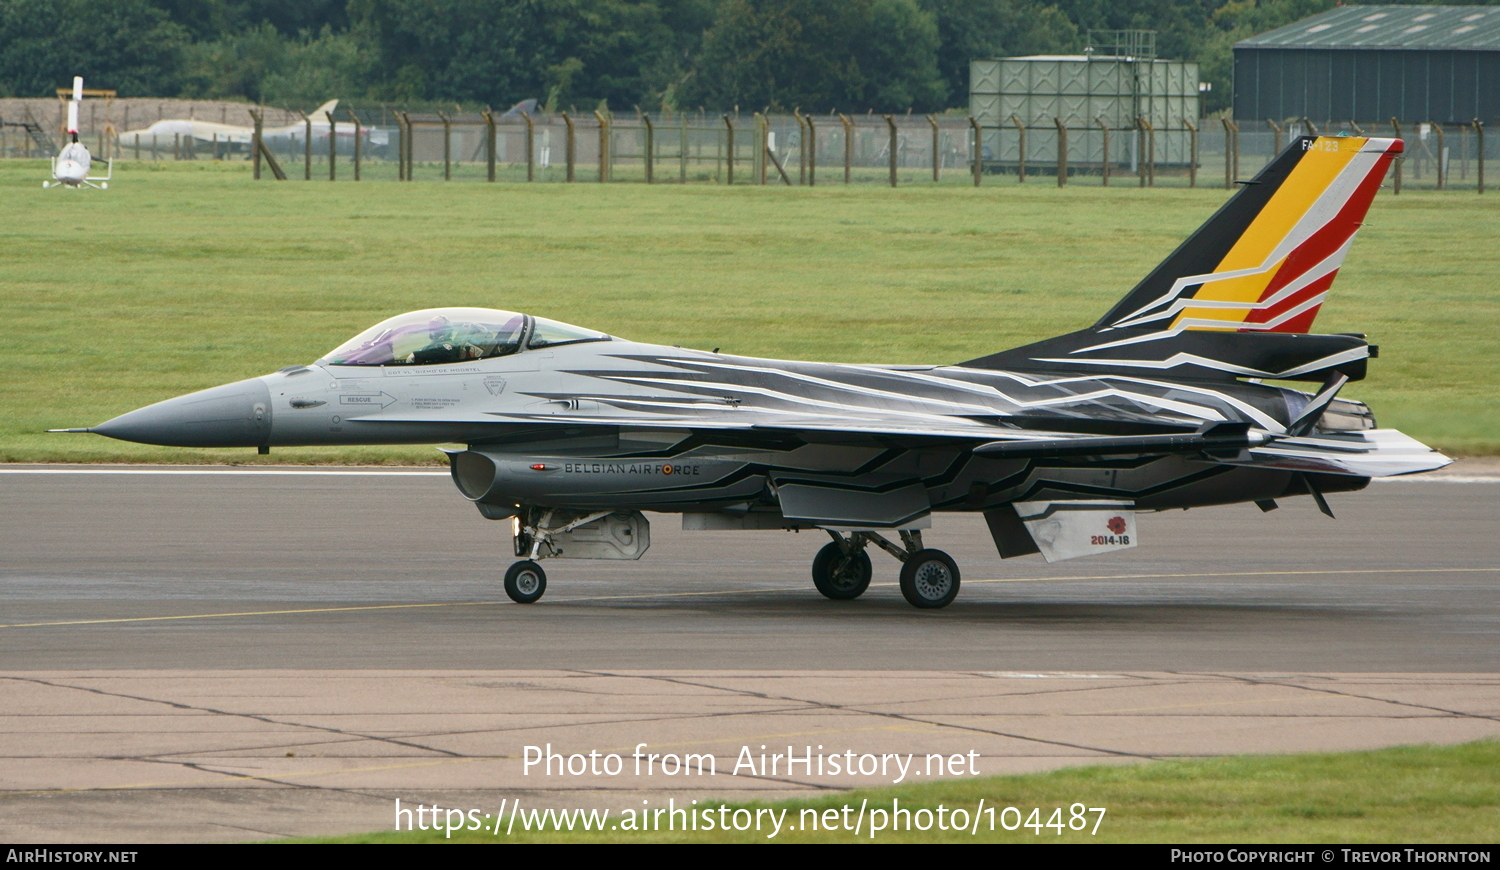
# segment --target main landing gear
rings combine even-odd
[[[954,560],[941,550],[924,548],[919,530],[900,530],[902,546],[898,546],[875,532],[856,532],[846,535],[828,530],[833,542],[822,548],[813,561],[812,571],[814,583],[819,592],[830,599],[845,600],[857,598],[868,588],[872,573],[871,561],[865,549],[868,544],[874,543],[901,562],[900,588],[908,603],[923,610],[946,607],[957,595],[960,584],[960,572]]]

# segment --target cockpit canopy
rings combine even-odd
[[[500,357],[529,349],[579,342],[609,340],[609,335],[551,320],[507,311],[478,308],[439,308],[410,312],[387,319],[354,337],[325,356],[319,364],[347,366],[400,366],[451,363]]]

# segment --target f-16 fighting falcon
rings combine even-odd
[[[1376,350],[1361,334],[1316,335],[1308,331],[1391,162],[1403,149],[1398,139],[1306,136],[1292,143],[1091,328],[954,365],[863,365],[771,360],[638,343],[537,316],[472,307],[415,311],[383,321],[311,363],[150,405],[84,431],[149,444],[207,447],[405,443],[466,444],[447,451],[456,489],[490,520],[508,520],[517,558],[503,579],[510,598],[528,604],[545,593],[544,558],[639,559],[650,545],[646,511],[679,513],[687,530],[822,529],[831,539],[811,562],[814,586],[829,599],[857,599],[871,581],[871,545],[899,560],[901,593],[917,608],[944,608],[960,590],[960,570],[950,556],[922,541],[933,511],[981,513],[1003,558],[1037,553],[1052,562],[1137,546],[1137,513],[1250,502],[1269,512],[1284,498],[1307,495],[1331,518],[1329,494],[1363,489],[1371,478],[1433,470],[1451,461],[1399,431],[1379,428],[1366,404],[1336,397],[1345,382],[1361,379]],[[1313,381],[1313,394],[1261,381]]]

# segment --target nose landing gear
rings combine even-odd
[[[846,536],[831,530],[826,530],[834,540],[819,551],[812,564],[813,581],[818,591],[830,599],[845,600],[859,597],[868,587],[872,572],[866,545],[873,543],[901,562],[900,585],[903,596],[912,606],[923,609],[944,608],[956,598],[960,584],[960,572],[954,560],[943,551],[923,547],[920,530],[900,530],[902,546],[898,546],[875,532],[853,532]]]
[[[517,603],[526,604],[533,603],[542,597],[546,589],[546,573],[537,562],[528,559],[516,562],[509,567],[504,577],[504,588],[508,596]]]

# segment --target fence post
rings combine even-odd
[[[799,184],[808,184],[808,172],[810,164],[810,118],[797,112],[801,137],[799,152]]]
[[[1404,160],[1404,146],[1403,149],[1403,156],[1395,159],[1395,169],[1393,181],[1393,195],[1397,195],[1401,192]],[[1395,138],[1401,138],[1400,122],[1393,116],[1391,120]]]
[[[324,112],[328,120],[330,133],[329,138],[329,181],[336,181],[336,123],[334,117],[331,112]]]
[[[1283,145],[1282,140],[1283,128],[1273,120],[1267,117],[1266,122],[1273,132],[1273,154],[1280,154]]]
[[[654,126],[648,113],[640,113],[640,117],[645,124],[645,137],[644,162],[645,180],[648,185],[654,183]]]
[[[816,180],[817,150],[817,133],[812,116],[806,116],[807,134],[807,150],[808,182],[809,186],[815,186]]]
[[[765,186],[767,179],[767,162],[769,126],[766,118],[757,111],[753,116],[757,132],[756,141],[756,152],[755,171],[758,185]]]
[[[313,153],[312,146],[312,123],[310,115],[304,115],[305,130],[304,157],[305,157],[304,176],[304,181],[310,181],[311,177],[311,162]]]
[[[898,136],[896,124],[892,115],[888,114],[884,116],[889,131],[889,183],[893,188],[897,186],[898,178],[897,150],[898,146]]]
[[[403,111],[401,115],[405,128],[405,135],[403,140],[405,169],[405,181],[410,182],[414,180],[414,128],[408,112]]]
[[[260,180],[262,164],[261,146],[263,125],[261,113],[251,110],[253,125],[252,141],[251,145],[253,166],[253,180]],[[136,135],[138,151],[139,134]]]
[[[1068,168],[1067,155],[1067,130],[1060,118],[1054,116],[1054,123],[1058,132],[1057,155],[1057,185],[1060,189],[1066,185]]]
[[[1198,130],[1189,119],[1184,118],[1184,125],[1189,129],[1190,137],[1189,172],[1190,188],[1195,188],[1198,159]]]
[[[610,157],[609,153],[610,137],[608,121],[600,111],[593,110],[599,126],[599,183],[606,183],[609,179]]]
[[[1444,136],[1441,125],[1435,122],[1428,122],[1436,134],[1437,142],[1437,190],[1445,190],[1446,172],[1444,155],[1445,143]]]
[[[853,121],[847,116],[840,112],[839,117],[844,130],[844,184],[851,184],[853,149]]]
[[[1136,176],[1140,181],[1140,186],[1155,186],[1155,178],[1152,178],[1152,160],[1156,155],[1150,150],[1155,143],[1154,138],[1150,138],[1146,132],[1149,128],[1145,115],[1136,115],[1136,137],[1140,144],[1140,161],[1136,166]]]
[[[354,180],[357,182],[361,180],[362,150],[361,138],[362,132],[362,125],[357,115],[353,110],[346,107],[346,111],[350,116],[354,126]]]
[[[565,180],[569,183],[575,182],[575,169],[576,151],[575,128],[574,124],[568,113],[564,111],[561,115],[566,125],[565,142],[566,172]]]
[[[1472,122],[1477,142],[1477,183],[1478,193],[1482,194],[1484,190],[1484,124],[1476,117]]]
[[[734,181],[735,149],[735,130],[732,119],[727,113],[722,116],[726,127],[726,185],[733,185]]]
[[[527,182],[534,182],[535,150],[534,122],[529,113],[522,111],[522,117],[526,126],[526,134],[525,145],[527,168]]]
[[[1240,130],[1236,121],[1230,120],[1229,127],[1232,133],[1233,155],[1233,177],[1237,180],[1239,173],[1239,160],[1240,156],[1239,135]]]
[[[1018,183],[1024,183],[1026,170],[1026,129],[1017,115],[1011,114],[1011,120],[1016,126],[1018,133]]]
[[[978,188],[981,184],[983,166],[982,147],[982,131],[977,119],[970,115],[968,121],[972,130],[973,147],[972,162],[973,185]]]
[[[687,182],[688,150],[687,114],[683,112],[678,112],[679,122],[679,182],[684,184]]]
[[[1307,116],[1303,116],[1301,120],[1308,131],[1315,137],[1321,135],[1317,127]]]
[[[1233,187],[1233,162],[1231,154],[1231,121],[1226,117],[1220,117],[1224,132],[1224,189],[1230,191]]]
[[[932,173],[934,182],[940,182],[941,159],[940,146],[940,129],[935,115],[928,113],[927,118],[931,126],[932,134]]]
[[[496,179],[497,133],[492,109],[486,108],[482,113],[486,126],[485,136],[487,181],[493,183]]]
[[[807,180],[806,165],[807,142],[805,117],[801,115],[799,108],[794,107],[793,112],[794,119],[798,123],[799,131],[799,185],[806,185]]]
[[[1143,117],[1143,123],[1145,124],[1148,148],[1147,147],[1148,163],[1148,182],[1149,186],[1154,187],[1155,154],[1155,148],[1154,127],[1149,120]]]
[[[444,181],[451,180],[451,120],[449,116],[443,112],[438,113],[442,121],[444,133],[443,153],[444,161]]]
[[[1111,167],[1110,150],[1110,129],[1101,117],[1096,117],[1096,122],[1101,129],[1103,138],[1101,156],[1101,166],[1102,186],[1108,187]]]
[[[1144,120],[1143,116],[1136,116],[1135,121],[1135,129],[1138,153],[1137,170],[1138,186],[1142,188],[1147,187],[1147,165],[1146,154],[1147,146],[1145,133]]]

